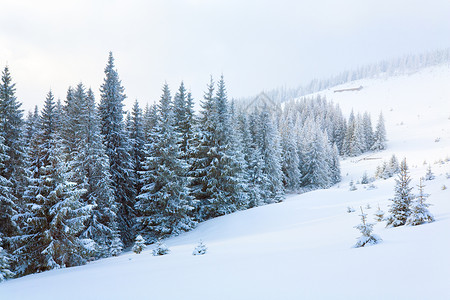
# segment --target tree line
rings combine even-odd
[[[142,109],[136,100],[130,112],[124,112],[125,92],[110,52],[100,93],[100,100],[97,106],[93,91],[81,83],[68,89],[64,103],[56,99],[51,91],[47,95],[42,110],[36,108],[24,118],[20,103],[15,96],[15,87],[7,66],[3,71],[0,88],[0,270],[9,270],[8,276],[20,276],[52,269],[80,265],[94,259],[119,255],[124,248],[131,246],[137,235],[142,235],[149,243],[190,230],[199,222],[240,210],[282,201],[286,192],[295,192],[328,187],[340,181],[339,155],[354,156],[367,151],[384,149],[386,140],[382,116],[374,134],[368,114],[354,116],[353,111],[347,122],[337,105],[322,98],[304,99],[288,103],[285,107],[261,105],[246,110],[237,108],[233,101],[229,101],[223,76],[216,83],[211,79],[204,94],[199,113],[195,113],[193,97],[182,83],[173,96],[168,84],[164,84],[160,101]]]

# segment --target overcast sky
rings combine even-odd
[[[182,79],[197,99],[201,98],[210,75],[217,79],[223,72],[230,97],[241,97],[255,94],[262,90],[284,85],[297,86],[317,77],[322,78],[356,66],[406,54],[450,47],[450,0],[417,1],[413,0],[291,0],[251,0],[160,0],[80,0],[74,1],[54,0],[1,0],[0,17],[0,65],[2,69],[7,64],[17,85],[17,96],[27,111],[37,104],[41,106],[49,89],[59,98],[64,99],[69,86],[82,82],[93,89],[97,97],[109,51],[113,51],[118,71],[128,97],[127,106],[137,98],[142,105],[159,100],[162,85],[166,80],[174,92]]]

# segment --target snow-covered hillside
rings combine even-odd
[[[169,255],[158,257],[151,256],[151,246],[139,255],[130,252],[123,255],[94,262],[85,266],[51,271],[5,282],[0,285],[0,299],[249,299],[450,299],[450,177],[450,135],[450,65],[425,69],[412,75],[356,81],[319,93],[339,104],[344,113],[369,111],[374,119],[383,111],[388,135],[388,147],[386,151],[366,154],[361,157],[341,161],[343,181],[331,189],[290,196],[282,203],[260,207],[214,219],[201,224],[193,231],[165,241],[171,251]],[[426,182],[425,191],[432,195],[427,199],[437,220],[433,223],[412,227],[385,228],[385,223],[377,223],[373,231],[384,240],[381,244],[363,248],[352,248],[359,233],[354,227],[361,221],[357,212],[347,214],[348,205],[358,210],[361,205],[371,220],[378,204],[387,214],[389,199],[393,196],[394,178],[374,181],[375,189],[359,184],[356,191],[349,191],[349,181],[359,181],[365,171],[372,177],[377,166],[390,158],[393,153],[400,159],[406,157],[415,186],[430,164],[436,179]],[[192,252],[201,239],[208,247],[207,255],[193,257]],[[363,86],[360,91],[334,93],[334,90]],[[365,209],[368,203],[372,209]]]

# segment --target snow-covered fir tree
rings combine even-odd
[[[109,165],[100,133],[100,125],[94,95],[90,88],[86,93],[84,85],[80,82],[75,89],[69,89],[68,96],[64,109],[66,122],[64,131],[69,134],[62,137],[62,142],[66,150],[70,147],[71,154],[65,156],[68,165],[69,179],[76,184],[76,188],[82,190],[81,200],[92,208],[89,218],[85,223],[86,227],[81,236],[85,238],[91,239],[95,242],[96,256],[109,256],[109,250],[113,237],[113,231],[116,227],[117,215],[117,207],[113,195],[111,176],[109,172]],[[73,141],[69,138],[72,131]]]
[[[361,236],[358,238],[357,243],[353,246],[356,248],[363,247],[369,245],[373,245],[378,243],[381,242],[381,238],[379,236],[372,233],[374,224],[372,223],[368,223],[367,220],[367,214],[364,213],[362,207],[361,208],[361,224],[360,224],[354,227],[357,229],[361,232]]]
[[[124,245],[117,230],[117,228],[114,228],[113,235],[111,243],[109,250],[111,256],[118,256],[123,250]]]
[[[248,201],[246,190],[246,178],[244,161],[237,151],[234,129],[231,123],[229,108],[224,81],[222,77],[218,84],[216,93],[214,96],[214,84],[212,78],[205,95],[202,104],[202,109],[199,121],[200,125],[195,152],[193,154],[191,173],[193,194],[199,202],[197,216],[198,220],[204,220],[221,215],[231,213],[246,206]]]
[[[134,253],[139,254],[146,248],[145,241],[145,240],[141,235],[137,235],[135,241],[134,246],[133,244],[132,250]]]
[[[138,227],[142,235],[148,240],[152,240],[192,229],[195,225],[191,212],[194,208],[193,204],[193,199],[190,194],[188,177],[186,175],[189,167],[185,160],[181,159],[181,153],[179,145],[180,136],[175,130],[172,101],[169,88],[166,83],[163,88],[163,92],[158,107],[158,116],[156,125],[154,129],[154,143],[147,153],[142,174],[142,192],[137,198],[136,209],[142,214],[138,219],[139,223]]]
[[[382,210],[381,209],[379,205],[378,204],[378,208],[377,210],[374,214],[375,216],[375,220],[378,222],[380,222],[384,220],[384,211]]]
[[[0,85],[0,134],[3,138],[7,157],[3,161],[3,166],[0,170],[1,175],[11,182],[11,196],[16,202],[21,200],[26,182],[25,157],[24,137],[22,129],[24,125],[23,116],[23,112],[21,108],[21,103],[17,99],[15,95],[16,90],[8,67],[5,67],[2,73]]]
[[[135,183],[135,190],[138,195],[142,187],[142,183],[140,179],[140,175],[143,170],[143,166],[145,159],[145,137],[144,130],[143,113],[136,99],[131,112],[131,122],[129,130],[130,130],[130,154],[132,163],[133,171],[133,180]]]
[[[435,179],[435,176],[432,171],[431,166],[432,165],[428,165],[427,171],[425,176],[425,180],[427,180],[427,181]]]
[[[294,127],[294,124],[291,118],[288,115],[281,123],[280,129],[281,143],[281,161],[283,174],[283,178],[284,186],[287,191],[296,191],[300,188],[302,175],[300,171],[299,164],[299,160],[297,144],[295,138],[293,131]]]
[[[123,117],[123,102],[125,98],[124,90],[115,67],[112,53],[110,52],[107,65],[104,70],[105,74],[105,78],[100,90],[101,94],[101,99],[99,108],[99,112],[101,119],[101,132],[103,136],[103,142],[105,146],[106,154],[109,160],[109,173],[111,174],[112,186],[116,204],[118,208],[118,221],[120,234],[125,245],[130,245],[133,241],[135,236],[133,232],[135,217],[135,213],[134,208],[136,192],[133,183],[133,168],[128,150],[128,143],[124,126]]]
[[[248,205],[249,208],[259,206],[264,204],[265,193],[266,187],[268,187],[270,183],[265,173],[263,172],[264,168],[264,161],[260,150],[251,133],[250,128],[253,127],[248,120],[249,116],[253,124],[255,120],[254,115],[247,116],[244,112],[238,115],[238,129],[241,133],[242,145],[242,150],[247,167],[248,198],[249,196]]]
[[[393,199],[389,199],[393,202],[391,203],[389,211],[390,215],[386,218],[387,222],[387,226],[397,227],[398,226],[405,225],[406,221],[410,214],[411,210],[410,206],[411,202],[414,197],[412,193],[412,187],[409,186],[411,181],[409,174],[408,167],[405,158],[401,163],[400,168],[400,172],[396,180],[395,189],[395,194]]]
[[[207,248],[205,244],[204,244],[202,240],[200,240],[199,244],[194,248],[196,249],[194,249],[192,254],[195,256],[199,255],[203,255],[206,254],[207,250]]]
[[[386,132],[384,118],[382,113],[380,113],[379,117],[374,134],[373,143],[371,149],[371,150],[378,151],[386,149],[386,140],[387,142],[386,136]]]
[[[262,171],[268,179],[267,186],[265,187],[266,195],[265,193],[264,203],[274,203],[282,201],[284,197],[283,176],[281,161],[281,154],[279,134],[275,125],[270,115],[267,107],[263,107],[255,124],[254,133],[256,142],[260,150],[264,162]]]
[[[2,238],[0,238],[0,283],[14,276],[14,274],[11,270],[10,259],[11,261],[9,254],[2,247]]]
[[[29,184],[26,189],[24,196],[26,211],[19,216],[24,234],[21,238],[21,246],[16,252],[19,257],[21,273],[26,274],[62,267],[79,265],[85,263],[92,254],[92,240],[79,238],[85,227],[84,222],[89,218],[92,206],[83,203],[80,199],[82,191],[74,188],[74,183],[68,181],[65,165],[63,161],[60,141],[55,128],[55,105],[53,95],[49,92],[40,118],[39,131],[36,135],[32,151]]]
[[[410,214],[406,221],[406,225],[420,225],[425,223],[429,223],[434,221],[434,216],[429,212],[428,208],[431,204],[426,203],[426,199],[430,196],[423,191],[425,186],[421,177],[420,179],[418,187],[419,192],[411,204],[411,209]]]
[[[170,251],[170,250],[166,244],[159,240],[156,244],[156,246],[152,251],[153,256],[160,256],[168,254]]]
[[[18,227],[15,221],[15,219],[18,209],[19,209],[12,194],[12,186],[11,181],[7,179],[0,173],[0,233],[4,237],[6,237],[5,240],[15,235],[18,231]],[[0,169],[4,170],[6,162],[9,158],[7,154],[7,148],[4,142],[4,137],[0,134]],[[12,248],[9,244],[8,248]]]

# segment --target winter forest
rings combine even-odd
[[[111,52],[104,70],[104,81],[100,88],[100,99],[96,100],[93,91],[81,83],[68,88],[65,100],[56,99],[49,90],[43,106],[24,116],[20,101],[15,97],[15,84],[7,66],[3,71],[0,86],[0,247],[4,249],[0,257],[0,264],[9,265],[7,277],[18,277],[57,268],[81,265],[96,259],[118,255],[133,244],[137,236],[149,243],[193,229],[200,222],[240,210],[282,201],[286,193],[298,193],[331,186],[341,181],[340,157],[354,157],[369,151],[383,150],[386,146],[386,132],[382,112],[373,122],[369,113],[353,112],[346,118],[339,106],[320,96],[293,100],[283,105],[262,103],[246,109],[229,99],[223,76],[216,81],[212,79],[206,86],[199,111],[194,111],[194,99],[183,83],[174,91],[164,84],[159,102],[141,108],[137,100],[129,113],[124,110],[125,89],[121,82]]]

